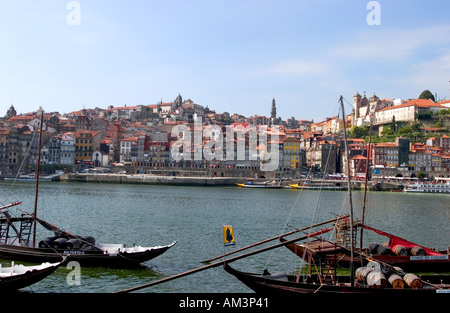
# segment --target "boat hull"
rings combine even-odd
[[[400,296],[401,295],[432,295],[441,292],[449,291],[448,286],[439,285],[440,290],[430,285],[419,289],[407,288],[399,289],[388,287],[383,288],[369,287],[358,285],[351,286],[349,276],[338,277],[339,283],[329,284],[321,284],[317,281],[297,282],[295,276],[286,275],[281,278],[272,278],[268,275],[257,274],[242,272],[232,268],[229,264],[225,263],[224,268],[228,273],[234,276],[255,292],[273,295],[306,294],[371,294]],[[436,283],[443,284],[448,284],[450,277],[436,276]],[[432,275],[422,279],[434,280]]]
[[[448,183],[437,184],[431,183],[416,183],[418,184],[414,184],[406,186],[405,185],[404,191],[408,193],[444,193],[449,194],[450,192],[450,184]]]
[[[160,246],[137,252],[129,252],[107,253],[101,250],[56,250],[48,248],[37,248],[9,245],[0,245],[0,258],[36,263],[51,262],[60,262],[64,257],[68,257],[69,261],[77,261],[81,266],[118,268],[127,267],[138,267],[144,262],[152,259],[162,254],[176,243],[164,246]]]
[[[0,277],[0,292],[13,292],[18,290],[32,285],[41,281],[49,276],[58,269],[60,265],[64,263],[63,260],[62,262],[52,263],[47,266],[43,266],[39,268],[31,269],[24,273],[25,274],[4,276]]]
[[[405,271],[414,272],[450,272],[450,256],[448,253],[437,256],[410,256],[388,255],[370,255],[371,261],[376,261],[400,268]],[[298,256],[308,262],[310,258],[318,259],[330,263],[336,263],[337,266],[343,268],[349,268],[351,263],[351,258],[347,253],[339,252],[337,247],[334,251],[331,247],[329,250],[326,246],[320,247],[314,245],[314,250],[319,250],[323,252],[319,254],[310,254],[311,249],[306,249],[305,245],[295,243],[286,244],[286,247]],[[354,261],[355,264],[366,265],[368,261],[361,261],[361,258],[355,256]],[[285,238],[280,238],[281,243],[287,241]]]
[[[242,188],[259,188],[276,189],[280,189],[284,187],[283,185],[278,185],[280,184],[274,185],[256,184],[246,184],[236,183],[236,185]]]

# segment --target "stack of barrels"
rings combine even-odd
[[[401,289],[405,288],[405,283],[409,288],[418,289],[422,288],[422,281],[414,274],[408,273],[404,273],[400,268],[388,269],[382,269],[380,264],[376,262],[369,262],[367,266],[358,268],[357,269],[355,274],[358,281],[368,285],[369,287],[380,288],[385,288],[391,286],[395,289]]]
[[[401,245],[394,245],[391,250],[391,248],[389,248],[389,244],[387,243],[380,244],[376,243],[372,243],[374,244],[370,244],[368,248],[369,252],[373,255],[391,255],[406,256],[410,255],[417,256],[425,256],[426,254],[426,250],[419,246],[414,246],[409,249]]]
[[[69,238],[62,236],[56,236],[52,237],[48,237],[44,239],[39,242],[39,248],[67,249],[69,250],[84,249],[89,249],[95,246],[95,238],[91,236],[85,236],[81,237]]]

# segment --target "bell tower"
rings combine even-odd
[[[276,105],[274,97],[272,101],[271,114],[271,118],[274,119],[276,118]]]
[[[10,108],[9,108],[5,117],[5,119],[9,119],[9,118],[17,115],[17,113],[13,105],[12,104]]]

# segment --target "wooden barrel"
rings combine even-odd
[[[422,288],[422,281],[414,274],[413,274],[407,273],[409,274],[405,274],[403,278],[407,285],[414,289],[418,289]]]
[[[426,251],[421,247],[419,246],[415,246],[411,248],[411,254],[415,256],[424,256],[426,255]]]
[[[391,250],[390,248],[385,246],[386,245],[379,245],[377,250],[377,254],[380,255],[389,255],[391,254]]]
[[[79,249],[81,247],[82,243],[81,239],[73,238],[69,240],[68,240],[66,244],[66,248],[69,249]]]
[[[81,238],[83,242],[82,247],[84,249],[88,248],[89,249],[95,246],[95,238],[91,236],[84,236]]]
[[[393,274],[389,276],[388,280],[390,284],[391,284],[394,289],[403,289],[404,287],[404,282],[400,275],[394,274]]]
[[[408,255],[408,251],[407,250],[404,246],[400,245],[395,245],[392,249],[392,250],[396,255],[401,256],[406,256]]]
[[[378,250],[379,244],[377,243],[371,243],[370,245],[369,243],[368,250],[370,254],[378,254]]]
[[[54,240],[52,244],[52,247],[56,249],[61,249],[65,248],[65,245],[67,241],[67,239],[63,238],[58,238]]]
[[[371,261],[367,263],[366,267],[372,269],[374,271],[382,272],[381,271],[381,266],[379,262],[373,261]]]
[[[57,237],[50,237],[46,238],[40,241],[38,245],[40,249],[41,248],[49,248],[51,247],[53,242]]]
[[[380,272],[376,271],[371,271],[367,276],[366,280],[368,285],[371,286],[378,288],[388,287],[387,286],[388,284],[386,279],[384,275]]]
[[[373,271],[373,269],[365,267],[360,267],[356,269],[355,275],[358,280],[362,282],[365,282],[368,274]]]

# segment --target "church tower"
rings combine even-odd
[[[174,102],[174,108],[177,108],[181,106],[183,101],[182,98],[180,94],[178,94],[178,95]]]
[[[276,105],[274,97],[272,101],[271,114],[271,118],[274,119],[276,118]]]
[[[5,119],[9,119],[9,118],[17,115],[17,113],[13,105],[11,105],[11,106],[7,112],[6,117],[5,115]]]
[[[359,110],[362,105],[361,100],[361,96],[358,92],[354,95],[353,100],[353,109],[355,113],[355,117],[358,118],[359,116]]]

